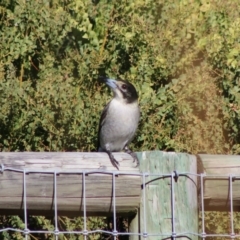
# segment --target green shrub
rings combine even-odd
[[[139,93],[142,115],[138,133],[132,144],[133,150],[140,151],[158,149],[165,150],[186,151],[192,153],[202,152],[228,154],[238,154],[240,150],[240,128],[239,119],[240,91],[239,84],[240,50],[240,14],[239,1],[171,0],[167,1],[143,0],[114,2],[104,0],[84,1],[80,0],[54,1],[40,0],[36,1],[16,1],[2,0],[0,4],[0,107],[0,151],[92,151],[96,149],[97,131],[100,112],[110,97],[110,93],[106,86],[99,83],[97,79],[100,74],[127,79],[135,85]]]

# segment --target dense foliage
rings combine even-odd
[[[132,145],[133,149],[139,151],[156,149],[182,151],[193,153],[201,152],[229,154],[238,154],[240,150],[240,124],[239,119],[240,107],[240,7],[239,0],[226,1],[216,0],[150,0],[120,1],[94,0],[90,1],[76,0],[59,1],[55,0],[16,1],[2,0],[0,4],[0,106],[0,151],[91,151],[95,149],[99,113],[109,98],[109,90],[97,81],[98,75],[105,75],[127,79],[135,85],[139,93],[142,115],[138,133]]]

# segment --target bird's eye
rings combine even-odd
[[[127,85],[125,84],[123,84],[122,87],[122,89],[126,90],[127,89]]]

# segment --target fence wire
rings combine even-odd
[[[240,175],[208,176],[202,173],[198,174],[186,172],[180,172],[175,171],[165,174],[150,173],[146,172],[141,173],[116,171],[84,171],[78,170],[65,172],[67,171],[51,170],[34,170],[9,168],[4,166],[3,164],[0,164],[0,173],[4,174],[6,171],[23,173],[23,202],[24,222],[25,228],[23,229],[11,228],[11,227],[0,229],[0,232],[6,232],[10,231],[22,233],[25,239],[28,240],[30,234],[53,234],[56,240],[58,240],[60,234],[75,234],[83,236],[84,239],[88,239],[91,234],[99,233],[106,234],[113,237],[111,239],[117,240],[121,236],[136,236],[140,239],[151,239],[151,237],[156,237],[163,240],[168,239],[174,240],[179,238],[184,239],[197,239],[206,239],[210,237],[221,237],[227,239],[235,239],[240,238],[240,234],[235,234],[234,230],[233,189],[233,181],[240,180]],[[31,173],[32,174],[49,174],[53,175],[54,183],[54,230],[51,231],[47,230],[34,230],[28,229],[28,214],[27,203],[28,199],[27,194],[27,182],[26,175]],[[143,230],[135,232],[119,232],[117,229],[116,195],[115,180],[118,175],[139,176],[142,180],[141,186],[142,192]],[[60,231],[58,225],[58,207],[57,190],[58,174],[78,174],[82,175],[82,183],[83,191],[82,189],[83,212],[83,229],[80,231]],[[90,230],[87,229],[87,205],[86,190],[87,186],[86,181],[86,177],[91,174],[92,175],[97,174],[96,178],[101,178],[100,174],[112,176],[112,211],[113,227],[112,231],[108,231],[100,229]],[[206,219],[205,221],[204,195],[204,179],[214,178],[216,180],[229,179],[229,191],[230,207],[229,211],[230,215],[230,232],[222,234],[207,234],[205,228]],[[200,198],[201,229],[197,232],[191,232],[187,230],[183,232],[176,232],[176,212],[175,207],[176,203],[175,194],[175,186],[178,182],[178,178],[186,178],[190,181],[193,181],[196,187],[200,189],[200,193],[199,200]],[[170,186],[171,212],[171,232],[161,233],[155,233],[149,232],[147,225],[147,209],[146,204],[147,198],[146,187],[153,182],[169,178],[170,180],[169,188]],[[198,178],[198,185],[192,178]]]

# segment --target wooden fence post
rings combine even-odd
[[[144,223],[144,194],[142,189],[141,203],[136,217],[130,222],[130,232],[142,232],[146,231],[148,235],[148,239],[160,239],[172,236],[173,231],[177,234],[182,233],[192,239],[198,239],[198,237],[191,234],[192,233],[198,233],[198,210],[197,187],[197,175],[193,175],[197,173],[197,161],[195,156],[183,153],[179,153],[155,151],[137,153],[140,161],[140,168],[141,172],[155,173],[170,174],[175,172],[179,174],[187,173],[185,176],[179,176],[176,182],[173,180],[174,194],[173,198],[174,210],[174,219],[172,222],[171,191],[171,177],[168,177],[154,181],[146,185],[145,194],[145,214],[146,220]],[[131,235],[130,240],[144,239],[143,238],[136,235]],[[154,176],[146,177],[146,182],[155,178]],[[159,238],[159,236],[151,236],[151,234],[166,234]],[[186,239],[186,237],[181,237],[180,239]],[[173,223],[175,229],[172,229]]]

